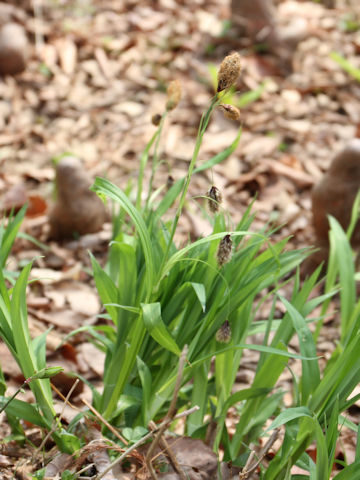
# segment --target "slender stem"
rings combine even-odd
[[[202,116],[199,127],[195,146],[193,154],[188,170],[184,186],[181,195],[178,208],[176,212],[171,231],[170,236],[160,269],[159,270],[159,282],[162,277],[162,272],[165,264],[167,260],[176,230],[182,211],[185,202],[185,198],[188,190],[191,178],[195,165],[196,161],[198,157],[204,134],[208,125],[210,118],[212,112],[214,108],[220,101],[217,94],[215,95],[212,100],[210,105],[206,113]]]
[[[140,166],[138,178],[138,183],[136,203],[136,208],[139,212],[140,211],[141,205],[141,201],[143,184],[143,180],[145,168],[148,160],[149,152],[152,146],[159,134],[159,130],[158,128],[147,145],[141,156],[140,161]]]
[[[20,392],[27,384],[27,381],[25,381],[16,391],[0,409],[0,413],[2,413],[8,406],[12,401]]]
[[[154,149],[154,153],[152,161],[152,170],[150,179],[149,184],[148,194],[146,202],[146,208],[148,207],[149,201],[151,196],[153,183],[154,178],[158,164],[158,153],[160,140],[164,123],[168,112],[167,113],[167,109],[163,114],[157,131],[157,136]]]
[[[255,452],[253,451],[251,452],[247,462],[241,473],[239,475],[239,479],[242,480],[248,479],[257,468],[260,464],[276,440],[279,434],[279,429],[276,429],[271,435],[268,440],[264,447],[260,451],[258,460],[254,464],[250,466],[255,456]]]
[[[98,411],[89,403],[83,397],[82,401],[89,409],[106,427],[119,439],[126,445],[128,445],[128,441],[120,434],[118,432]]]

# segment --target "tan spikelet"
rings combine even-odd
[[[209,190],[207,193],[208,207],[210,211],[210,212],[215,213],[219,211],[219,207],[221,202],[222,202],[222,195],[220,191],[217,187],[213,185]]]
[[[168,175],[168,177],[166,183],[166,189],[168,190],[174,185],[175,181],[175,180],[172,175]]]
[[[220,92],[232,86],[237,80],[240,74],[241,68],[241,59],[240,55],[236,52],[235,52],[225,57],[220,66],[218,74],[218,83],[217,92]]]
[[[158,126],[160,124],[162,116],[161,115],[157,113],[152,116],[151,121],[154,126]]]
[[[217,252],[217,260],[219,267],[222,267],[224,264],[229,262],[231,258],[232,252],[232,245],[233,245],[231,237],[228,233],[220,242],[219,245]]]
[[[171,82],[170,83],[167,89],[167,96],[166,111],[170,111],[176,108],[181,98],[181,85],[179,81],[175,80]]]
[[[240,111],[236,106],[228,104],[220,104],[219,107],[220,108],[222,109],[224,116],[228,119],[235,121],[240,121],[241,115],[240,116]]]
[[[221,326],[216,333],[215,337],[217,342],[222,343],[228,343],[231,339],[231,328],[228,320],[226,320]]]

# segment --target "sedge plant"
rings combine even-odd
[[[172,100],[174,89],[170,91],[166,111],[160,118],[160,124],[141,157],[138,189],[135,204],[122,189],[105,179],[97,178],[92,189],[101,196],[110,198],[121,205],[121,227],[110,247],[108,265],[103,269],[92,256],[95,282],[101,299],[107,311],[108,325],[88,328],[96,345],[105,352],[104,387],[101,393],[93,388],[93,406],[110,422],[121,428],[146,428],[150,421],[161,418],[167,410],[173,391],[179,357],[184,346],[188,345],[187,365],[183,375],[183,387],[180,391],[177,406],[180,410],[197,405],[199,409],[187,418],[185,429],[187,434],[203,438],[212,431],[213,445],[216,450],[222,445],[227,459],[235,460],[250,453],[246,446],[257,439],[265,421],[281,409],[283,392],[275,390],[276,382],[291,357],[314,363],[317,355],[312,350],[298,355],[289,352],[287,346],[296,329],[289,326],[290,312],[280,322],[272,317],[266,322],[255,322],[256,312],[262,302],[261,297],[276,299],[278,291],[292,279],[288,277],[306,256],[305,250],[286,251],[287,239],[274,243],[271,238],[274,232],[269,225],[257,234],[250,231],[253,216],[249,207],[235,229],[229,229],[221,205],[221,196],[216,186],[210,186],[206,199],[213,218],[213,233],[179,249],[176,244],[176,231],[187,197],[192,176],[226,159],[237,146],[241,131],[230,147],[203,164],[198,164],[202,141],[214,109],[219,107],[231,118],[238,118],[238,111],[222,103],[222,95],[236,82],[240,66],[240,56],[233,54],[224,59],[218,74],[218,90],[201,119],[193,153],[186,176],[176,181],[160,201],[150,191],[143,205],[143,178],[151,147],[155,147],[156,156],[163,122],[175,104]],[[244,349],[253,349],[260,352],[258,371],[251,387],[231,395]],[[291,305],[306,318],[325,297],[307,300],[319,277],[319,270],[300,288],[299,278],[295,277]],[[228,408],[240,403],[250,415],[241,420],[236,435],[230,440],[225,424]],[[257,330],[264,334],[264,344],[254,346],[247,338]],[[175,201],[178,205],[171,221],[165,221],[165,215]],[[156,158],[152,168],[152,178],[156,171]]]

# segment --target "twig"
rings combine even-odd
[[[279,434],[280,429],[275,429],[264,446],[261,450],[258,459],[250,468],[250,464],[255,455],[254,451],[251,452],[248,460],[245,466],[242,471],[239,475],[239,480],[245,480],[250,478],[251,474],[255,471],[266,455],[276,440]]]
[[[158,431],[164,425],[168,427],[172,420],[176,420],[190,415],[195,412],[199,410],[199,406],[195,406],[191,408],[176,415],[171,421],[165,420],[158,426],[156,430],[150,432],[143,437],[126,450],[121,456],[114,460],[112,464],[108,468],[108,469],[104,471],[100,474],[96,476],[94,480],[101,480],[105,474],[113,468],[117,464],[122,462],[130,453],[155,435]]]
[[[186,480],[187,477],[183,477],[183,472],[177,460],[176,456],[173,452],[169,444],[164,436],[160,439],[159,444],[164,452],[165,451],[173,468],[179,475],[181,479],[182,480]],[[156,429],[156,425],[152,420],[150,423],[150,428],[155,429]]]
[[[50,382],[51,389],[65,402],[66,400],[66,396],[64,396],[60,390],[52,383]],[[67,403],[72,409],[78,411],[80,414],[81,412],[82,411],[78,407],[71,403],[69,399],[67,399]]]
[[[175,385],[172,399],[167,413],[164,420],[170,423],[173,419],[175,415],[177,401],[179,392],[181,385],[184,367],[186,362],[186,357],[188,350],[187,344],[183,349],[180,357],[179,362],[178,372]],[[157,445],[160,442],[161,438],[167,427],[164,425],[159,428],[159,429],[155,437],[148,450],[145,461],[153,480],[157,480],[157,476],[155,471],[152,465],[152,457]],[[186,480],[186,476],[179,465],[179,469],[177,472],[182,480]]]
[[[240,480],[242,477],[240,475],[244,475],[244,474],[246,475],[248,471],[249,471],[251,467],[250,467],[256,454],[255,451],[256,450],[251,450],[250,454],[243,469],[242,468],[242,473],[239,475]],[[252,448],[251,444],[248,448]],[[247,476],[243,477],[246,478],[246,477]]]
[[[86,399],[82,399],[82,401],[89,409],[110,431],[126,445],[128,445],[128,441],[111,425],[107,421],[93,406],[86,401]]]

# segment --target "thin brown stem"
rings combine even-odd
[[[94,480],[101,480],[104,476],[109,471],[117,464],[122,462],[130,453],[155,435],[164,424],[166,428],[170,425],[171,421],[165,420],[155,429],[157,430],[151,431],[135,443],[130,447],[109,466],[107,470],[104,471],[100,474],[96,476]],[[199,406],[195,406],[174,416],[172,420],[176,420],[190,415],[195,412],[199,410]]]
[[[82,399],[82,401],[89,409],[106,427],[119,439],[126,445],[128,445],[128,441],[110,424],[109,423],[93,406],[86,401],[86,399]]]
[[[173,452],[168,442],[164,436],[162,436],[161,440],[160,438],[159,444],[168,457],[171,464],[174,470],[179,476],[181,480],[187,480],[187,477],[178,462],[176,456]],[[152,421],[150,423],[150,428],[156,428],[156,424]]]
[[[279,429],[275,429],[264,446],[261,450],[258,459],[250,468],[250,464],[255,455],[254,450],[250,453],[249,460],[251,456],[251,461],[248,461],[242,471],[239,475],[239,480],[245,480],[250,478],[252,474],[257,468],[260,464],[276,440],[279,434]]]

